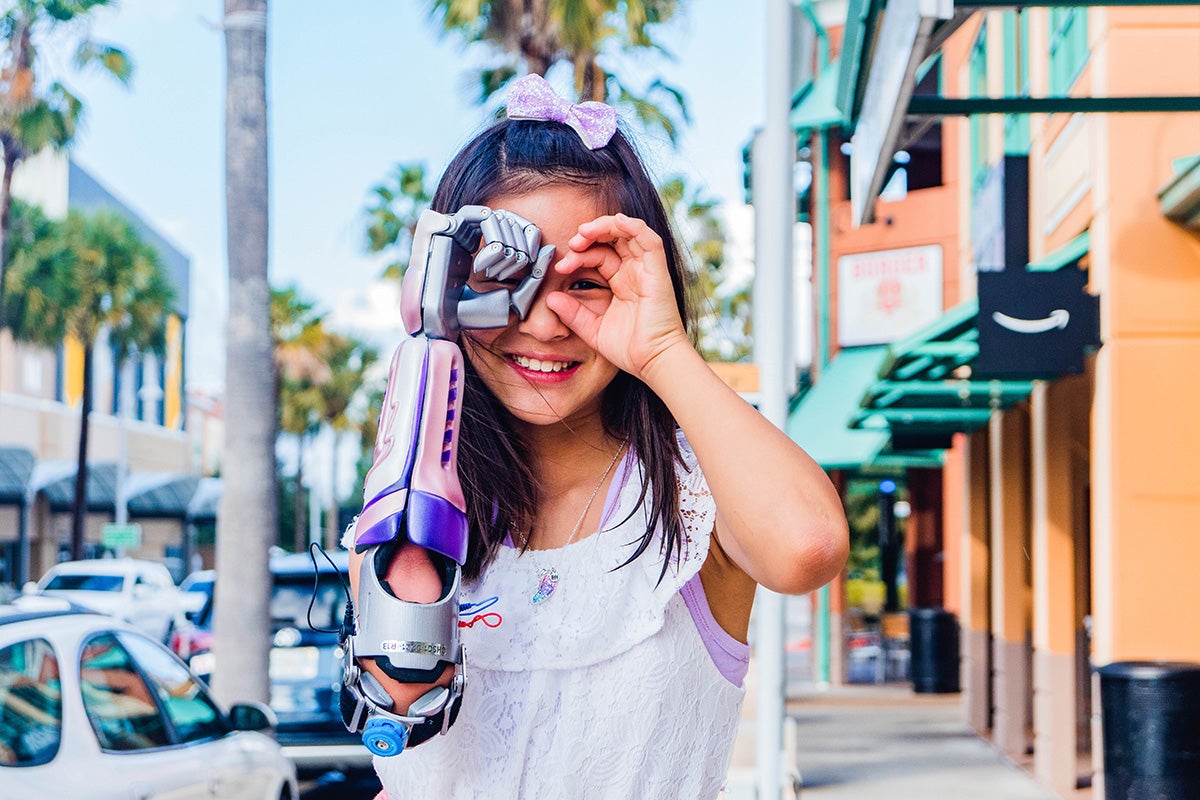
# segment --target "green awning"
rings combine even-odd
[[[796,131],[825,129],[842,122],[842,115],[835,102],[838,80],[839,61],[834,61],[826,65],[792,109],[790,119],[792,126]]]
[[[0,447],[0,505],[23,505],[26,497],[26,489],[34,467],[35,458],[32,452],[23,448],[7,447]]]
[[[1028,271],[1053,272],[1076,263],[1090,251],[1090,236],[1088,230],[1084,232],[1065,245],[1055,250],[1043,257],[1028,264]]]
[[[198,476],[176,473],[135,473],[130,476],[128,490],[128,518],[166,518],[183,520],[187,518],[189,504],[196,490],[199,480]]]
[[[1194,230],[1200,230],[1200,154],[1175,160],[1172,165],[1175,175],[1158,193],[1163,214],[1175,222]]]
[[[88,513],[113,513],[115,508],[116,465],[112,462],[89,465],[85,487],[86,504]],[[69,474],[46,484],[40,490],[48,499],[51,513],[69,513],[74,507],[75,470],[73,468]]]
[[[788,416],[786,433],[802,447],[825,469],[853,469],[870,463],[889,441],[888,432],[853,430],[848,424],[858,410],[865,392],[878,377],[886,350],[883,346],[843,349],[822,372],[815,384],[802,398],[795,410]]]
[[[976,320],[978,312],[977,300],[972,299],[950,309],[935,321],[888,347],[881,375],[889,380],[937,380],[947,377],[960,367],[970,363],[978,353]]]
[[[977,330],[978,303],[973,299],[946,311],[939,319],[908,337],[887,347],[879,378],[870,385],[862,398],[862,407],[851,419],[851,427],[889,433],[893,451],[918,450],[926,452],[949,446],[953,433],[970,431],[986,425],[993,411],[1007,408],[1029,396],[1033,383],[1026,381],[976,380],[971,378],[971,364],[978,353]],[[1061,264],[1072,263],[1081,256],[1077,255],[1072,259],[1064,259]]]
[[[194,493],[190,499],[187,510],[187,520],[194,522],[215,522],[217,518],[218,508],[223,486],[221,478],[211,477],[204,477],[199,480]]]

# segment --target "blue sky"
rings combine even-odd
[[[376,283],[382,261],[364,252],[364,208],[370,189],[398,162],[424,161],[434,175],[483,122],[486,113],[469,102],[467,66],[483,58],[440,34],[428,17],[424,0],[343,0],[337,4],[310,0],[276,0],[271,11],[268,67],[271,146],[271,277],[274,285],[293,283],[343,325],[380,333],[393,321],[394,299]],[[222,380],[225,271],[223,170],[224,58],[220,0],[123,0],[118,11],[98,14],[90,35],[123,47],[133,58],[137,71],[128,90],[96,75],[65,74],[65,80],[85,101],[88,116],[72,153],[77,161],[192,258],[188,380],[200,387],[218,387]],[[765,25],[764,3],[690,0],[682,18],[661,33],[677,60],[630,63],[647,82],[655,72],[687,95],[693,119],[675,154],[661,137],[643,137],[640,142],[655,173],[687,172],[715,198],[741,203],[741,148],[762,122]]]

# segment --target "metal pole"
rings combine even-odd
[[[795,160],[795,137],[790,122],[791,100],[792,3],[788,0],[769,0],[766,37],[766,119],[753,151],[753,188],[756,213],[756,240],[754,297],[755,357],[760,373],[760,412],[780,429],[786,425],[788,395],[794,375],[790,323],[793,298],[792,241],[795,216],[794,164]],[[756,604],[755,638],[758,687],[756,758],[759,800],[778,800],[782,791],[782,758],[785,681],[784,646],[784,597],[760,587]]]
[[[128,522],[128,435],[127,426],[132,404],[133,364],[134,356],[130,355],[121,362],[117,417],[118,434],[116,476],[114,496],[114,522],[120,526]]]

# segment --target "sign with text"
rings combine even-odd
[[[102,526],[101,542],[106,548],[115,549],[137,549],[141,543],[141,526],[137,523],[121,524],[109,523]]]
[[[937,320],[943,312],[942,294],[943,254],[940,244],[843,256],[838,259],[838,342],[843,347],[889,343],[900,339]]]

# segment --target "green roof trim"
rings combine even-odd
[[[861,408],[850,420],[851,427],[863,430],[888,431],[894,447],[899,448],[912,440],[927,441],[929,437],[973,430],[986,425],[993,411],[1007,408],[1028,398],[1034,384],[1029,381],[973,380],[969,370],[978,352],[978,301],[972,299],[946,311],[940,318],[906,338],[887,347],[878,377],[861,397]],[[1076,261],[1087,252],[1087,237],[1085,233],[1053,254],[1057,268]],[[1043,262],[1049,269],[1053,259],[1049,256]]]
[[[859,410],[862,397],[878,376],[886,349],[882,346],[845,349],[841,351],[819,376],[815,384],[801,399],[797,407],[788,417],[785,430],[823,469],[854,469],[870,463],[889,441],[888,432],[855,430],[848,428],[849,423]]]
[[[842,65],[838,75],[835,105],[840,110],[844,123],[856,120],[857,105],[861,96],[860,74],[863,60],[868,51],[867,42],[873,35],[881,0],[849,0],[841,54],[839,58]]]
[[[1172,165],[1175,175],[1158,193],[1162,213],[1171,220],[1191,229],[1200,230],[1200,154],[1175,160]]]
[[[978,354],[976,320],[979,304],[973,299],[947,310],[941,317],[908,337],[889,346],[882,374],[885,378],[903,380],[947,378],[958,367],[968,363]]]
[[[1043,257],[1028,264],[1028,270],[1038,272],[1053,272],[1075,263],[1090,251],[1090,235],[1088,231],[1084,232],[1071,241]]]
[[[822,69],[819,75],[810,85],[790,114],[790,121],[794,130],[801,131],[822,130],[842,123],[842,115],[835,103],[835,99],[840,65],[838,61],[833,61]]]

